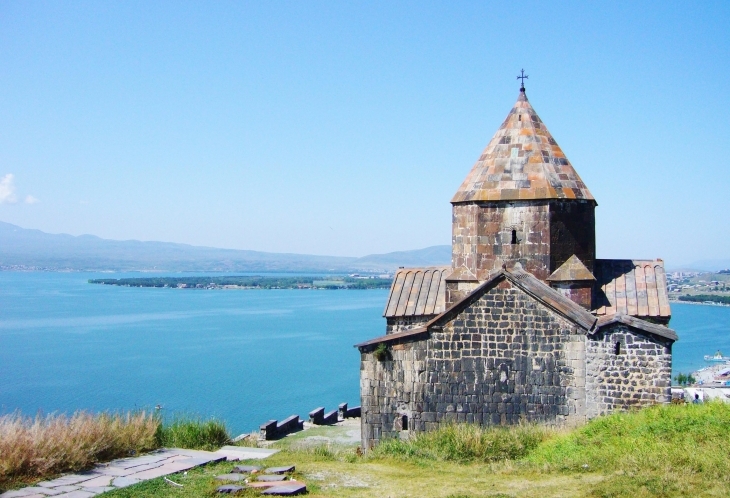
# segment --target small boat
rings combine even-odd
[[[722,355],[721,351],[718,350],[715,354],[716,355],[705,355],[704,358],[705,361],[716,362],[723,362],[730,361],[730,357],[726,357]]]

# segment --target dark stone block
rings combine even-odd
[[[215,477],[216,480],[227,481],[240,481],[246,479],[246,478],[247,477],[242,474],[238,473],[230,473],[232,474],[228,474],[220,475]]]
[[[216,490],[217,493],[226,494],[235,494],[240,492],[244,490],[245,488],[241,486],[233,485],[225,485],[218,487]]]
[[[248,465],[239,465],[234,467],[234,468],[231,473],[248,473],[257,472],[261,470],[261,467]]]
[[[257,481],[270,482],[283,481],[287,478],[286,477],[285,475],[261,475],[256,478]]]
[[[262,495],[268,495],[289,496],[301,494],[306,493],[306,485],[303,483],[295,482],[297,483],[287,484],[270,488],[262,492]]]
[[[269,474],[283,474],[291,472],[294,472],[296,466],[292,465],[288,465],[290,466],[273,467],[267,468],[266,467],[265,472]]]

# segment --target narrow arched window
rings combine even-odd
[[[616,342],[615,344],[614,351],[615,355],[620,355],[621,351],[621,346],[620,342]]]
[[[518,243],[517,236],[517,232],[514,228],[512,231],[511,238],[511,244],[516,244]]]
[[[408,423],[408,416],[406,415],[402,415],[402,430],[409,430]]]

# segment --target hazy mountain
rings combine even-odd
[[[691,271],[707,271],[716,272],[721,270],[730,268],[730,259],[717,259],[715,260],[703,260],[680,266],[669,268],[669,271],[676,271],[680,270]]]
[[[382,271],[393,270],[400,266],[430,266],[450,264],[451,246],[435,246],[418,250],[371,255],[360,258],[262,252],[258,251],[223,249],[162,242],[120,241],[104,239],[91,235],[73,236],[65,234],[50,234],[37,230],[23,228],[0,221],[0,268],[8,269],[21,267],[38,269],[107,270],[213,271]]]

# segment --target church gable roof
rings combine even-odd
[[[594,265],[594,273],[596,277],[596,286],[593,295],[593,312],[599,316],[620,314],[664,320],[668,321],[671,316],[671,310],[669,305],[667,284],[663,261],[659,260],[616,260],[596,259]]]
[[[547,278],[548,281],[555,282],[561,282],[592,281],[596,280],[595,276],[588,269],[578,257],[574,254]]]
[[[595,201],[592,195],[528,101],[525,92],[521,90],[519,98],[502,125],[493,137],[452,199],[452,203],[479,201],[528,200],[547,199],[575,199]]]
[[[593,333],[594,334],[614,324],[623,324],[635,329],[668,339],[672,341],[678,341],[678,336],[674,330],[662,325],[658,325],[644,320],[627,315],[620,314],[601,317],[598,321],[597,325]]]
[[[548,286],[528,272],[524,271],[518,263],[512,270],[503,269],[459,301],[421,327],[382,336],[355,345],[359,348],[370,346],[383,342],[389,342],[400,339],[413,338],[428,332],[430,328],[442,326],[452,320],[463,310],[475,302],[490,290],[497,286],[502,281],[507,280],[527,294],[545,306],[587,331],[593,328],[597,319],[582,307]]]
[[[429,315],[436,315],[442,313],[445,309],[445,279],[451,272],[450,267],[430,267],[428,268],[417,268],[399,269],[395,274],[383,316],[390,318]]]

